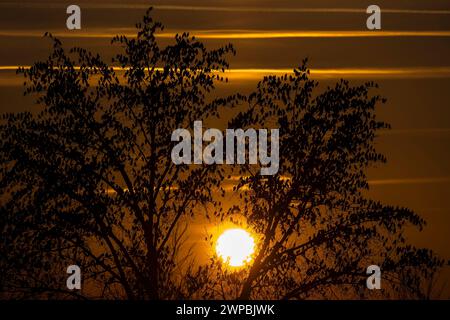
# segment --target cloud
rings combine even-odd
[[[369,78],[373,79],[380,78],[384,79],[393,78],[401,79],[422,78],[450,78],[450,67],[446,67],[419,67],[397,68],[325,68],[311,69],[311,77],[318,79],[336,79],[343,77],[357,79],[365,79]],[[293,73],[292,69],[232,69],[225,72],[225,74],[230,80],[234,79],[241,80],[250,80],[259,79],[266,75],[281,75]]]
[[[450,66],[442,66],[440,67],[418,67],[396,68],[313,68],[310,70],[312,78],[319,79],[339,79],[343,77],[351,79],[417,79],[450,78]],[[286,74],[292,74],[294,70],[286,68],[237,68],[224,71],[225,73],[217,72],[222,76],[226,77],[231,81],[248,81],[259,80],[268,75],[273,75],[280,76]],[[15,78],[20,79],[14,74],[0,74],[0,84],[3,83],[2,79],[9,78],[6,80],[11,81]],[[0,71],[15,71],[19,66],[8,65],[0,66]],[[119,67],[113,67],[117,71],[124,71]],[[405,132],[393,130],[393,133],[403,133]],[[391,134],[387,130],[381,134]],[[24,83],[21,77],[19,83]],[[448,130],[446,129],[432,129],[435,130]],[[28,69],[29,66],[22,66]]]
[[[249,39],[275,39],[298,38],[381,38],[404,37],[450,37],[450,31],[445,30],[433,31],[404,31],[400,30],[380,31],[369,31],[347,30],[338,31],[330,30],[228,30],[191,30],[189,33],[199,39],[240,39],[244,40]],[[58,30],[47,30],[55,36],[61,38],[111,38],[118,34],[127,36],[131,38],[136,36],[136,30],[131,28],[103,29],[92,29],[91,27],[90,31],[68,31],[64,29]],[[0,31],[0,37],[42,37],[46,30],[4,30]],[[167,32],[160,32],[156,34],[156,38],[166,38],[170,39],[174,38],[176,34],[183,34],[183,30]]]
[[[450,177],[426,177],[424,178],[406,178],[392,179],[370,180],[368,181],[371,186],[394,185],[402,185],[425,184],[450,183]]]
[[[155,5],[143,3],[86,3],[82,1],[78,4],[84,8],[91,9],[146,9],[151,5],[155,10],[168,11],[192,11],[213,12],[252,13],[305,13],[322,13],[327,14],[331,13],[342,14],[366,14],[366,8],[329,8],[281,7],[271,7],[239,6],[207,6],[201,5],[197,6],[187,5]],[[52,2],[42,2],[37,1],[33,2],[6,2],[0,3],[0,7],[9,8],[64,8],[68,6],[64,3]],[[386,8],[382,8],[383,14],[404,14],[427,15],[450,15],[450,10],[433,10]]]
[[[436,134],[438,135],[445,134],[449,134],[450,132],[450,128],[421,128],[419,129],[397,129],[383,130],[378,132],[378,135],[383,135],[381,136],[388,135],[432,135]]]

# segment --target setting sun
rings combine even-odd
[[[216,244],[216,251],[219,257],[230,266],[235,267],[239,267],[249,262],[254,251],[255,246],[253,237],[246,231],[242,229],[229,229],[222,233],[219,237]]]

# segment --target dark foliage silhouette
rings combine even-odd
[[[371,95],[372,83],[354,87],[343,81],[317,95],[305,63],[291,75],[264,78],[249,97],[238,94],[222,98],[214,98],[215,82],[225,80],[220,75],[228,66],[226,55],[235,53],[231,45],[208,51],[203,44],[186,33],[176,36],[173,44],[161,48],[154,34],[163,27],[151,19],[149,11],[137,28],[137,38],[118,36],[111,41],[124,51],[108,64],[98,56],[78,47],[66,52],[60,41],[52,37],[53,51],[47,61],[35,63],[30,69],[20,69],[27,80],[26,93],[37,95],[36,112],[4,114],[0,129],[0,186],[1,202],[0,285],[3,298],[99,298],[155,299],[200,298],[285,298],[331,297],[339,291],[338,297],[361,295],[357,288],[364,287],[366,266],[377,263],[383,270],[383,277],[395,293],[396,286],[415,288],[443,263],[428,250],[414,248],[405,242],[402,231],[407,223],[422,228],[424,221],[409,209],[386,206],[365,198],[364,193],[368,186],[365,172],[368,166],[386,159],[374,150],[376,131],[389,126],[376,120],[375,109],[382,99]],[[195,120],[218,118],[232,110],[240,110],[227,125],[231,128],[266,127],[280,128],[280,170],[276,176],[260,176],[255,166],[174,165],[171,160],[171,133],[178,128],[190,128]],[[208,265],[198,265],[181,246],[188,225],[198,214],[197,207],[205,207],[212,219],[226,220],[232,212],[222,209],[225,177],[234,173],[240,177],[234,190],[243,200],[235,206],[260,239],[253,264],[238,271],[230,271],[214,256]],[[65,267],[77,263],[83,270],[83,292],[73,292],[65,288]]]
[[[280,129],[280,169],[276,176],[263,177],[249,166],[241,166],[241,178],[236,188],[245,194],[242,212],[257,234],[262,234],[262,243],[252,265],[237,282],[238,297],[244,299],[265,297],[278,299],[336,297],[354,298],[368,293],[365,283],[367,278],[366,268],[373,264],[380,266],[383,271],[383,297],[393,297],[401,288],[413,291],[412,295],[419,297],[423,294],[421,282],[429,277],[442,262],[429,250],[415,248],[406,243],[403,233],[404,226],[409,224],[421,229],[426,222],[408,208],[387,206],[364,197],[364,191],[368,189],[366,170],[370,165],[386,161],[384,156],[376,152],[373,144],[377,129],[388,129],[389,125],[377,120],[375,114],[375,107],[385,100],[379,96],[370,96],[369,92],[378,86],[371,82],[353,88],[344,80],[318,94],[313,93],[319,83],[309,79],[309,71],[304,64],[291,75],[266,77],[259,83],[256,91],[249,96],[247,109],[231,122],[230,126],[251,127],[258,123],[269,123]]]

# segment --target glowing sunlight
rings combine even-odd
[[[221,257],[224,262],[233,267],[240,267],[251,261],[255,246],[254,239],[248,232],[243,229],[235,228],[237,229],[229,229],[222,233],[219,237],[216,244],[216,251],[219,257]]]

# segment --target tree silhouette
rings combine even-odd
[[[112,41],[124,50],[109,64],[81,47],[65,51],[60,41],[52,37],[53,51],[46,62],[36,62],[30,69],[20,69],[27,80],[26,93],[37,95],[37,111],[4,114],[0,130],[0,186],[1,200],[0,223],[3,236],[0,245],[1,293],[6,298],[52,297],[153,299],[200,298],[299,298],[325,296],[337,288],[357,289],[366,278],[365,267],[377,263],[391,284],[400,283],[400,271],[408,276],[402,278],[402,285],[411,287],[443,264],[430,250],[414,248],[406,244],[402,232],[406,223],[422,228],[424,221],[408,209],[386,206],[364,198],[364,190],[368,188],[365,170],[370,164],[386,161],[373,147],[376,130],[389,127],[375,118],[375,108],[382,98],[368,95],[373,83],[351,88],[345,80],[313,97],[313,91],[317,84],[310,79],[305,63],[290,76],[264,78],[252,94],[214,98],[215,82],[224,80],[219,73],[229,67],[225,55],[235,53],[231,45],[208,51],[203,44],[186,33],[176,36],[173,44],[161,48],[154,34],[164,27],[151,19],[150,10],[138,25],[136,39],[118,35]],[[177,128],[190,128],[195,120],[219,118],[238,104],[241,111],[228,124],[229,128],[280,127],[280,170],[276,176],[259,176],[254,166],[174,165],[171,159],[171,134]],[[214,256],[207,265],[197,265],[181,247],[187,226],[198,214],[197,207],[205,207],[217,221],[227,219],[232,211],[222,209],[225,176],[238,173],[239,182],[233,191],[243,199],[236,206],[260,239],[254,262],[238,271],[230,271]],[[80,294],[65,289],[65,267],[75,263],[82,267],[84,289]]]
[[[389,125],[376,119],[375,106],[386,101],[380,96],[370,96],[370,91],[378,86],[371,82],[353,88],[344,80],[318,94],[313,94],[318,84],[309,78],[309,71],[304,64],[294,71],[294,75],[272,76],[265,77],[258,85],[256,91],[249,96],[247,109],[239,115],[229,125],[233,127],[250,127],[258,123],[272,124],[280,129],[280,169],[276,176],[260,176],[250,166],[241,166],[240,171],[240,182],[235,188],[245,194],[242,212],[257,234],[262,234],[262,243],[252,265],[238,282],[238,297],[242,299],[256,298],[297,299],[312,297],[352,297],[364,295],[359,289],[366,289],[366,268],[374,264],[379,266],[383,272],[385,296],[394,296],[400,287],[414,290],[415,296],[420,296],[421,281],[430,277],[442,262],[429,250],[415,248],[407,244],[403,232],[404,226],[409,224],[421,229],[426,222],[408,208],[388,206],[365,198],[364,192],[369,188],[365,170],[371,165],[386,161],[384,156],[376,152],[374,145],[377,129],[388,129]]]
[[[7,282],[31,279],[36,270],[59,267],[64,271],[68,261],[77,261],[88,278],[101,283],[103,296],[116,295],[119,286],[127,298],[174,298],[177,294],[177,285],[170,276],[176,267],[174,260],[177,253],[173,243],[183,219],[192,214],[196,205],[212,202],[211,189],[221,182],[221,169],[214,166],[191,167],[174,165],[171,160],[171,132],[177,128],[190,127],[194,120],[216,115],[219,108],[232,104],[236,97],[206,101],[206,94],[213,89],[218,78],[212,71],[228,68],[223,56],[234,51],[230,45],[211,52],[187,34],[176,36],[174,44],[160,49],[155,38],[155,32],[163,27],[146,15],[142,24],[138,24],[137,38],[116,37],[111,41],[122,46],[124,53],[117,56],[113,62],[125,72],[119,76],[114,68],[104,63],[100,57],[80,48],[73,48],[67,55],[59,40],[53,38],[53,52],[47,61],[34,64],[29,70],[20,70],[29,81],[26,92],[39,95],[37,101],[42,107],[37,114],[25,113],[5,115],[6,124],[1,127],[2,187],[8,200],[2,206],[2,226],[13,227],[2,247],[2,255],[11,265],[9,269],[30,270],[25,275],[8,273]],[[36,279],[34,291],[51,287],[44,279]]]

